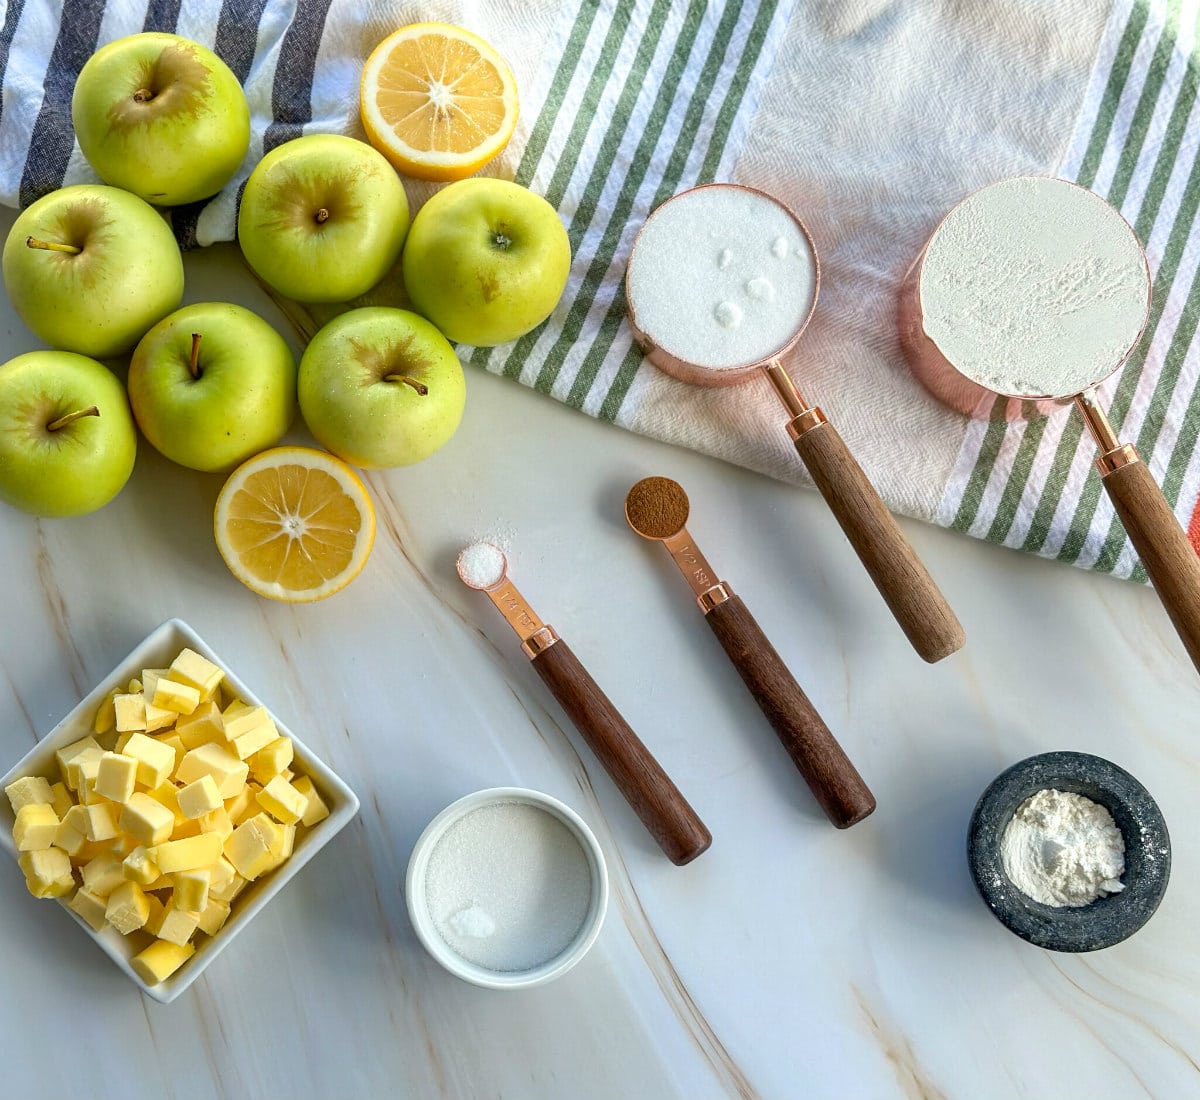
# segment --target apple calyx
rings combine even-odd
[[[135,102],[144,103],[148,102],[155,98],[156,93],[149,89],[144,87],[136,91],[132,97]]]
[[[495,248],[500,251],[507,251],[512,243],[512,239],[504,231],[495,231],[492,235],[492,243]]]
[[[60,242],[48,241],[32,236],[27,236],[25,243],[27,247],[75,255],[83,250],[77,246]]]
[[[384,382],[400,382],[408,385],[414,389],[419,396],[426,396],[428,393],[428,387],[423,383],[407,375],[392,373],[383,377]]]
[[[318,225],[323,224],[328,221],[330,214],[326,207],[319,208],[314,216],[314,220]]]
[[[200,344],[202,339],[202,333],[193,332],[191,335],[192,342],[190,356],[188,365],[189,373],[193,379],[199,379],[202,373],[200,369],[198,361]]]
[[[52,421],[46,425],[47,431],[54,432],[81,418],[91,416],[100,417],[100,411],[95,404],[86,408],[68,413]]]

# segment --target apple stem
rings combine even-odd
[[[79,247],[68,244],[43,240],[32,236],[28,236],[25,243],[27,247],[53,251],[70,254],[78,254],[82,251]]]
[[[426,385],[406,375],[400,374],[389,374],[384,377],[384,381],[391,382],[401,382],[410,386],[421,396],[426,396],[429,391]]]
[[[198,379],[201,373],[198,362],[200,344],[203,335],[195,332],[191,334],[192,342],[189,363],[189,371],[193,379]]]
[[[318,209],[315,215],[315,221],[319,224],[324,224],[330,217],[329,211],[323,207]]]
[[[83,417],[93,416],[100,417],[100,412],[97,406],[93,405],[84,409],[74,411],[66,414],[47,424],[47,431],[57,431],[71,423]]]

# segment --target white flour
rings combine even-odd
[[[688,364],[727,370],[767,359],[785,346],[807,318],[814,300],[816,267],[810,244],[786,209],[772,199],[742,188],[717,186],[688,191],[660,207],[646,222],[629,263],[625,288],[639,328],[657,345]]]
[[[1029,397],[1074,395],[1114,371],[1135,345],[1148,312],[1149,278],[1136,235],[1116,211],[1097,195],[1062,180],[1020,176],[984,188],[953,209],[931,239],[919,283],[925,331],[952,365],[978,384],[1007,395]]]
[[[1005,828],[1000,846],[1005,873],[1020,890],[1034,900],[1053,907],[1081,907],[1124,888],[1119,879],[1125,870],[1123,837],[1106,808],[1081,795],[1046,788],[1022,802]]]

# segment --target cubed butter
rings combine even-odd
[[[201,825],[201,819],[185,819],[177,819],[175,827],[171,839],[176,840],[193,837],[197,836],[204,831]]]
[[[256,796],[258,803],[279,821],[285,824],[293,824],[301,819],[307,807],[307,798],[281,776],[275,776]]]
[[[175,816],[171,810],[145,792],[135,792],[125,804],[119,817],[118,826],[121,831],[129,834],[141,844],[150,847],[168,841],[175,825]]]
[[[87,816],[86,807],[82,805],[72,805],[62,818],[62,824],[86,834],[88,821]]]
[[[195,687],[202,695],[211,696],[224,678],[224,673],[221,668],[190,648],[184,648],[171,664],[169,671],[173,679]]]
[[[193,913],[167,905],[157,934],[159,939],[180,946],[186,945],[197,928],[199,921],[199,914]]]
[[[175,763],[175,754],[172,748],[143,733],[136,733],[125,745],[123,751],[126,756],[133,757],[137,762],[137,783],[149,788],[154,788],[167,781],[171,776]]]
[[[93,731],[98,735],[109,733],[115,729],[116,719],[114,701],[116,696],[121,693],[119,689],[112,689],[105,697],[98,707],[93,718]]]
[[[286,737],[278,737],[248,758],[251,776],[260,783],[264,785],[281,773],[291,764],[294,754],[294,748],[291,739]]]
[[[98,897],[106,899],[120,886],[127,881],[124,875],[122,860],[108,853],[102,853],[83,865],[81,871],[84,887]]]
[[[162,743],[171,747],[175,754],[175,763],[171,770],[172,776],[188,750],[177,733],[172,731],[159,735],[156,739]]]
[[[172,874],[182,871],[210,867],[222,853],[222,840],[217,834],[201,834],[189,838],[162,843],[150,849],[150,854],[163,874]]]
[[[175,731],[187,749],[192,749],[206,743],[222,743],[225,739],[224,725],[219,707],[212,701],[202,702],[188,717],[182,717],[176,722]]]
[[[87,842],[85,834],[70,826],[67,822],[63,820],[56,831],[53,846],[62,850],[72,857],[79,855]]]
[[[61,821],[75,803],[64,783],[57,782],[50,785],[51,795],[51,804]]]
[[[292,824],[285,824],[273,840],[269,855],[269,864],[266,870],[273,870],[290,858],[294,848],[294,841],[296,830],[296,826]]]
[[[207,905],[200,915],[198,926],[200,930],[208,935],[214,935],[226,922],[230,914],[230,906],[226,903],[211,897]]]
[[[155,985],[165,980],[178,970],[195,951],[194,945],[185,943],[180,945],[160,939],[132,958],[131,966],[146,985]]]
[[[153,893],[144,888],[149,905],[149,914],[143,930],[157,937],[166,914],[166,907],[163,901]]]
[[[226,739],[233,741],[254,729],[263,726],[272,719],[264,706],[251,705],[239,700],[230,704],[222,713]]]
[[[96,793],[114,802],[125,803],[134,792],[138,769],[138,761],[129,755],[107,752],[102,755],[100,760],[94,789]]]
[[[93,781],[98,777],[99,764],[105,751],[98,745],[94,747],[88,747],[70,760],[67,766],[67,772],[64,778],[67,786],[74,790],[82,792],[86,781]]]
[[[300,821],[305,827],[310,827],[327,818],[330,811],[315,788],[310,776],[301,776],[292,781],[293,787],[307,798],[307,807]]]
[[[98,897],[85,888],[80,888],[67,905],[76,913],[96,932],[102,931],[107,924],[106,915],[106,900]]]
[[[222,854],[210,869],[210,890],[219,890],[226,886],[237,875],[233,866]]]
[[[233,831],[235,826],[223,805],[198,819],[201,832],[215,834],[221,836],[224,841]]]
[[[223,802],[216,782],[210,774],[204,774],[178,791],[178,803],[184,818],[193,819],[199,818],[219,808],[223,809]]]
[[[178,872],[172,876],[174,887],[172,895],[172,903],[175,908],[194,913],[202,913],[208,904],[211,879],[211,871],[205,868]]]
[[[51,898],[62,897],[71,892],[75,886],[70,860],[66,852],[56,848],[49,848],[41,850],[25,851],[17,861],[25,876],[27,889],[35,898]]]
[[[268,717],[265,724],[254,727],[238,737],[228,741],[240,759],[246,760],[260,750],[279,738],[278,732],[272,720]]]
[[[123,873],[126,879],[137,883],[143,887],[148,887],[160,877],[161,872],[145,846],[138,844],[123,860]]]
[[[249,768],[245,762],[240,760],[221,744],[205,743],[191,750],[186,754],[175,773],[175,779],[180,783],[189,784],[207,774],[212,776],[223,799],[234,797],[241,791],[247,779]]]
[[[151,697],[148,689],[147,695],[152,698],[153,705],[172,711],[177,715],[190,715],[200,703],[200,692],[196,687],[165,677],[157,678]]]
[[[273,866],[274,855],[282,845],[282,827],[264,813],[260,813],[237,827],[224,844],[224,855],[244,879],[253,880]]]
[[[140,678],[141,690],[147,700],[152,700],[154,695],[157,682],[160,678],[169,675],[169,670],[165,668],[151,668],[143,670]]]
[[[252,784],[246,784],[236,797],[225,800],[225,808],[231,819],[235,825],[240,824],[249,817],[259,812],[258,806],[254,796],[259,786]]]
[[[130,693],[120,694],[114,697],[115,725],[118,732],[142,731],[146,730],[146,713],[145,696],[139,691]]]
[[[87,823],[86,835],[88,840],[95,842],[111,840],[117,836],[118,830],[117,820],[114,810],[118,808],[115,804],[108,802],[99,802],[84,807]]]
[[[151,733],[173,727],[178,717],[177,713],[167,708],[159,707],[147,700],[146,705],[146,732]]]
[[[106,920],[119,932],[126,935],[144,927],[150,912],[150,907],[146,896],[139,884],[132,881],[126,881],[109,895],[105,914]]]
[[[145,792],[153,799],[169,809],[177,822],[184,820],[178,801],[179,788],[170,780]]]
[[[54,798],[50,783],[45,778],[30,776],[18,779],[4,788],[5,792],[12,806],[15,815],[23,807],[30,804],[45,804],[53,806]]]
[[[210,886],[209,901],[218,900],[231,904],[247,885],[247,880],[235,872],[230,880],[220,886]]]
[[[49,849],[53,845],[59,822],[51,805],[47,803],[30,803],[21,807],[16,814],[13,830],[13,839],[18,851],[25,852]]]

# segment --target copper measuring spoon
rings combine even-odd
[[[625,516],[632,530],[645,539],[662,542],[690,585],[707,622],[831,822],[838,828],[847,828],[868,816],[877,806],[873,795],[807,696],[742,601],[725,581],[719,581],[685,527],[691,507],[686,493],[677,482],[660,476],[643,479],[630,489],[625,502]]]
[[[946,405],[973,418],[988,419],[999,414],[1010,420],[1037,417],[1074,402],[1098,448],[1096,467],[1106,490],[1182,643],[1196,668],[1200,671],[1200,559],[1151,472],[1132,444],[1122,443],[1097,398],[1095,388],[1122,367],[1139,342],[1150,312],[1151,279],[1144,251],[1131,226],[1110,206],[1140,256],[1144,287],[1137,287],[1145,302],[1141,323],[1129,332],[1124,348],[1078,393],[1039,395],[995,390],[974,380],[952,363],[925,330],[925,311],[922,301],[922,278],[926,257],[947,220],[981,193],[976,191],[948,213],[925,244],[902,284],[898,303],[901,346],[915,377]],[[1032,182],[1064,187],[1082,203],[1093,201],[1109,205],[1102,198],[1076,184],[1047,177],[1017,177],[984,188],[1013,187]],[[996,397],[1009,398],[998,412]]]
[[[521,640],[522,648],[534,668],[612,778],[619,790],[670,860],[677,865],[687,864],[707,850],[712,840],[710,832],[680,791],[556,631],[535,614],[507,576],[507,559],[500,549],[486,543],[477,543],[461,551],[456,565],[462,583],[486,594]],[[482,571],[469,554],[479,554],[484,564]]]
[[[695,385],[714,387],[737,385],[761,372],[765,373],[789,416],[786,427],[798,454],[887,605],[918,654],[929,663],[939,661],[962,647],[965,637],[961,624],[838,432],[817,406],[807,404],[781,361],[793,349],[811,318],[819,289],[819,260],[810,232],[797,215],[777,199],[758,190],[736,184],[707,184],[678,193],[654,210],[636,237],[627,268],[627,283],[638,278],[639,248],[647,228],[664,209],[714,187],[750,193],[784,211],[808,243],[815,273],[811,306],[784,344],[762,358],[736,367],[714,368],[687,362],[664,345],[664,334],[646,330],[635,309],[633,292],[626,295],[627,316],[634,338],[648,360],[666,374]]]

